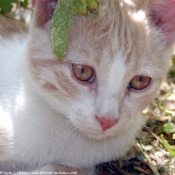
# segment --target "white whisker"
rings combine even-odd
[[[160,72],[164,71],[159,69],[154,69],[157,71],[162,71]]]
[[[150,76],[153,80],[154,80],[153,76],[151,74],[147,69],[146,71]]]

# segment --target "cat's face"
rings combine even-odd
[[[52,106],[57,113],[65,117],[70,128],[90,138],[97,139],[102,139],[112,136],[120,135],[124,132],[132,132],[133,127],[137,125],[142,125],[144,120],[141,116],[136,118],[136,114],[149,104],[152,101],[161,82],[165,76],[169,65],[170,49],[163,40],[164,39],[156,29],[152,27],[148,18],[148,9],[145,7],[140,8],[125,1],[100,0],[99,15],[94,19],[88,22],[85,17],[76,17],[76,23],[71,26],[69,30],[69,44],[66,56],[61,61],[57,61],[52,51],[49,32],[50,20],[43,27],[33,28],[33,34],[31,35],[29,60],[31,65],[30,70],[34,79],[42,91],[46,99]],[[104,118],[111,121],[116,121],[115,124],[107,129],[103,129],[98,118]]]

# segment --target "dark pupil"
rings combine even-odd
[[[142,82],[143,78],[144,77],[140,76],[139,81]]]
[[[81,74],[83,74],[85,69],[84,70],[84,66],[81,71]]]

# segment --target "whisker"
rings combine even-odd
[[[147,69],[146,71],[150,76],[153,80],[154,80],[153,76],[151,74]]]
[[[164,71],[159,69],[154,69],[157,71],[162,71],[160,72]]]

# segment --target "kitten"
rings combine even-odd
[[[140,113],[154,98],[158,89],[168,70],[175,40],[175,0],[152,0],[148,1],[132,0],[99,0],[99,13],[95,19],[88,21],[85,16],[76,16],[76,21],[69,29],[69,44],[66,55],[61,61],[57,61],[52,49],[50,35],[51,19],[57,0],[42,0],[34,2],[35,10],[29,34],[24,30],[10,34],[1,32],[6,31],[9,25],[16,25],[8,22],[0,23],[0,31],[1,35],[0,42],[0,157],[0,170],[13,172],[22,171],[60,171],[76,171],[80,174],[93,174],[93,166],[99,163],[116,159],[125,154],[134,143],[135,139],[146,120]]]

